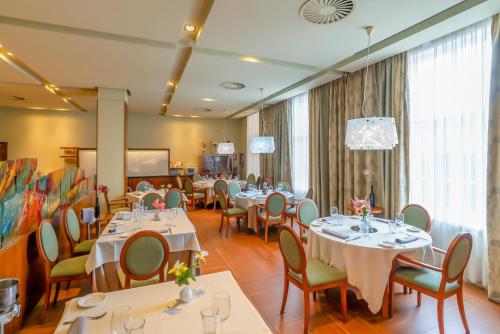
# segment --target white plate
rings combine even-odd
[[[124,239],[128,238],[133,234],[130,232],[124,232],[123,234],[122,232],[119,236],[120,238],[124,238]]]
[[[114,220],[116,221],[111,221],[110,224],[112,224],[116,226],[120,226],[125,224],[127,222],[119,220]]]
[[[82,308],[88,308],[95,307],[102,304],[103,303],[107,300],[107,296],[105,293],[97,292],[98,293],[93,293],[82,297],[78,299],[77,305]]]
[[[311,223],[311,226],[315,227],[319,227],[323,225],[323,222],[319,221],[315,221]]]
[[[407,231],[412,232],[419,232],[422,230],[418,228],[413,226],[407,226],[406,229]]]
[[[386,248],[394,248],[396,244],[394,243],[396,242],[387,241],[383,241],[379,243],[380,246]]]

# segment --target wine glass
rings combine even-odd
[[[231,306],[230,297],[228,293],[224,291],[216,292],[213,298],[212,306],[217,309],[217,316],[219,319],[221,323],[221,331],[222,333],[222,328],[223,322],[227,320],[229,318],[231,310]]]
[[[396,224],[398,229],[402,227],[404,223],[404,214],[402,213],[398,213],[397,215],[396,213],[395,220]]]
[[[125,328],[125,323],[127,323],[131,318],[131,311],[132,313],[131,307],[127,306],[121,306],[116,309],[112,312],[111,325],[111,333],[114,334],[126,334],[127,332]]]
[[[216,334],[217,330],[218,319],[217,312],[217,308],[213,306],[209,306],[202,309],[200,312],[202,320],[203,330],[203,334]]]
[[[338,212],[338,207],[334,206],[333,205],[330,209],[330,214],[332,218],[333,224],[335,225],[337,224],[337,220],[339,211]]]
[[[125,322],[124,327],[127,334],[144,334],[145,318],[143,317],[139,317],[135,318],[132,318]]]

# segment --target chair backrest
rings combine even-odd
[[[166,204],[166,208],[174,208],[181,207],[182,199],[182,194],[180,190],[176,188],[172,188],[165,194],[164,203]]]
[[[234,200],[237,194],[241,192],[241,188],[239,183],[237,182],[230,182],[228,186],[228,191],[229,197],[233,200]]]
[[[312,199],[313,197],[313,189],[311,188],[310,187],[305,196],[305,198],[309,199]]]
[[[186,194],[193,194],[194,192],[194,188],[192,180],[189,178],[185,178],[184,181],[184,185],[183,183],[184,189]],[[180,178],[179,179],[180,181]]]
[[[42,259],[48,267],[57,262],[58,256],[58,241],[56,233],[49,220],[45,219],[41,223],[38,229],[37,234],[37,247]],[[45,274],[48,275],[48,273]]]
[[[182,180],[180,176],[176,176],[176,180],[178,188],[181,190],[183,189],[183,184]]]
[[[219,189],[223,189],[227,194],[228,188],[228,186],[225,180],[219,179],[220,180],[216,180],[214,184],[214,193],[217,194]]]
[[[289,191],[290,187],[289,187],[288,183],[284,182],[285,181],[281,181],[277,183],[276,190],[281,191]]]
[[[193,182],[198,182],[203,180],[203,179],[200,174],[197,173],[193,175]]]
[[[158,275],[160,276],[160,282],[165,282],[165,277],[164,270],[169,258],[169,247],[165,238],[157,232],[148,230],[136,233],[129,238],[125,243],[121,251],[120,258],[120,265],[125,275],[125,288],[130,288],[130,280],[147,280]]]
[[[463,232],[459,234],[453,239],[448,248],[443,264],[443,280],[441,283],[443,289],[446,282],[452,282],[457,280],[462,281],[463,273],[468,262],[470,257],[473,242],[472,237],[470,233]]]
[[[256,182],[255,187],[256,185],[257,189],[262,189],[262,186],[263,180],[261,176],[258,176]]]
[[[162,198],[159,194],[155,193],[149,193],[145,195],[144,195],[142,199],[144,207],[148,210],[152,210],[156,208],[153,206],[153,202],[156,200],[158,200],[158,202],[163,202]]]
[[[274,192],[267,196],[265,204],[265,209],[268,215],[273,217],[280,216],[284,216],[285,209],[286,205],[286,199],[284,195],[280,193],[276,192]]]
[[[247,181],[247,186],[251,185],[255,185],[255,175],[252,173],[248,175],[247,179],[246,183]]]
[[[307,228],[308,228],[311,223],[315,220],[319,218],[319,212],[316,204],[313,200],[309,199],[305,199],[300,201],[298,205],[297,212],[297,219],[300,224]]]
[[[307,262],[305,252],[302,243],[297,235],[290,227],[286,226],[281,226],[278,233],[279,247],[285,263],[285,270],[290,269],[294,272],[300,274],[305,275],[305,273]],[[287,274],[285,271],[285,275]],[[304,282],[304,276],[303,279]]]
[[[227,194],[224,190],[223,188],[219,188],[217,192],[217,196],[220,206],[223,211],[228,209],[228,203]]]
[[[76,213],[73,208],[69,207],[66,211],[64,217],[64,226],[66,235],[71,244],[72,245],[79,242],[81,237],[80,224],[78,217]]]
[[[136,191],[141,191],[141,192],[145,191],[150,187],[150,183],[146,181],[140,181],[136,186]]]
[[[430,233],[432,225],[430,216],[426,209],[421,206],[417,204],[409,204],[404,207],[401,212],[404,214],[404,221],[405,223],[419,228]]]

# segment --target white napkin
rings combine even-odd
[[[67,333],[70,334],[85,334],[87,333],[88,321],[85,317],[80,316],[75,319],[71,324],[69,328]]]
[[[82,223],[84,224],[88,224],[93,223],[95,219],[95,215],[94,208],[90,207],[88,208],[83,208],[82,211]]]
[[[323,227],[322,230],[323,233],[342,239],[348,239],[353,233],[353,231],[349,230],[344,230],[344,231],[330,227]]]

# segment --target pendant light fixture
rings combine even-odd
[[[261,153],[273,153],[275,150],[274,137],[270,136],[259,136],[250,138],[250,153],[260,154]],[[263,115],[263,88],[260,88],[261,94],[261,115],[262,119],[263,129],[262,133],[265,133],[265,119]]]
[[[368,37],[368,43],[364,81],[363,86],[362,105],[361,112],[365,118],[352,119],[347,122],[345,145],[352,150],[391,150],[398,142],[397,133],[395,123],[395,119],[391,117],[367,117],[365,113],[366,93],[371,40],[371,36],[374,30],[372,26],[365,27]]]
[[[217,154],[226,155],[233,154],[235,151],[234,143],[229,141],[226,141],[225,135],[225,131],[227,119],[227,112],[225,109],[225,116],[223,130],[223,140],[225,141],[217,143]]]

